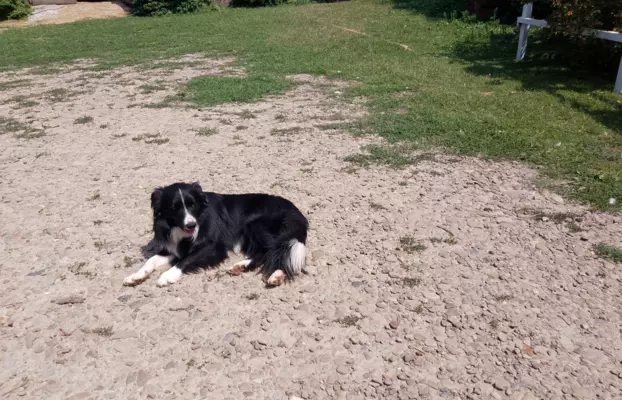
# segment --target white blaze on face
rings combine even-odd
[[[184,221],[184,227],[188,225],[190,223],[195,223],[196,225],[196,218],[189,213],[187,209],[182,191],[179,188],[179,191],[184,209],[185,214]]]

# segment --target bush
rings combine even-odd
[[[597,39],[585,34],[585,29],[593,29],[622,31],[622,0],[534,0],[534,17],[539,18],[545,18],[549,23],[551,27],[543,32],[549,44],[554,46],[558,58],[573,66],[598,71],[616,71],[622,55],[622,45],[614,42]],[[530,2],[527,0],[521,0],[522,4]],[[542,15],[542,11],[547,11],[547,15]]]
[[[159,16],[174,13],[191,13],[200,10],[207,2],[204,0],[134,0],[132,7],[132,14],[139,16]]]
[[[31,6],[24,0],[0,0],[0,20],[13,19],[23,19],[28,17],[32,11]]]
[[[583,31],[587,28],[591,29],[612,30],[622,31],[622,2],[618,0],[541,0],[533,6],[550,4],[552,11],[549,19],[552,29],[555,33],[570,36],[578,37],[583,35]]]
[[[460,13],[466,11],[468,3],[467,0],[393,0],[397,8],[407,9],[422,13],[427,16],[434,17],[448,16],[455,13]]]
[[[270,6],[274,6],[289,2],[286,0],[232,0],[230,3],[231,6],[238,7],[255,7]]]

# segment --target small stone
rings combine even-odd
[[[125,295],[123,295],[118,297],[118,300],[123,303],[126,303],[132,296],[129,294]]]
[[[69,346],[65,344],[59,346],[59,353],[62,354],[66,354],[70,352],[71,352],[72,348]]]
[[[136,382],[138,386],[144,386],[150,378],[150,377],[149,373],[145,370],[142,369],[138,371]]]
[[[339,374],[344,375],[348,374],[350,372],[350,368],[346,365],[339,365],[336,370]]]
[[[575,347],[571,339],[563,335],[559,337],[559,343],[562,348],[568,352],[570,352],[574,351]]]
[[[399,325],[399,320],[397,319],[393,319],[389,324],[390,328],[393,329],[397,329]]]
[[[510,386],[510,383],[505,379],[501,377],[496,379],[495,380],[493,383],[494,388],[498,390],[503,391],[507,390]]]

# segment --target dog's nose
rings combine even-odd
[[[194,229],[197,225],[195,221],[190,221],[186,223],[185,224],[185,228],[188,229]]]

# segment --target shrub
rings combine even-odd
[[[467,10],[468,0],[393,0],[397,8],[407,9],[422,13],[427,16],[436,17],[440,17],[444,15],[450,15],[454,13],[459,13]]]
[[[583,35],[583,30],[587,28],[594,29],[622,31],[622,2],[618,0],[541,0],[537,3],[547,6],[549,2],[552,9],[550,20],[551,28],[555,33],[570,36],[578,37]]]
[[[230,3],[231,6],[238,7],[255,7],[270,6],[274,6],[289,2],[286,0],[232,0]]]
[[[28,17],[32,10],[31,6],[24,0],[0,0],[0,20],[13,19],[23,19]]]
[[[582,68],[597,70],[616,71],[622,54],[622,45],[608,41],[597,39],[585,34],[585,29],[593,29],[622,31],[622,2],[618,0],[534,0],[534,15],[538,18],[545,18],[549,23],[551,27],[543,32],[549,43],[557,49],[556,56],[571,65]],[[528,3],[528,0],[520,0],[521,4]],[[542,15],[543,11],[547,11],[547,15]]]
[[[191,13],[200,10],[207,2],[204,0],[134,0],[132,7],[132,14],[139,16],[159,16],[174,13]]]

